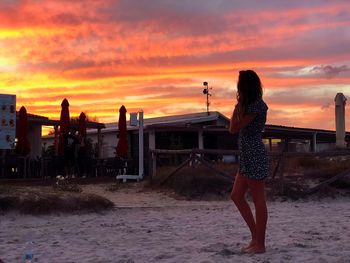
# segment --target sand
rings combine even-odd
[[[194,201],[176,200],[162,193],[154,191],[141,191],[138,187],[125,188],[112,192],[103,191],[107,186],[100,185],[90,186],[83,187],[85,192],[98,193],[115,202],[116,208],[111,211],[99,214],[31,216],[11,213],[0,216],[0,257],[5,263],[21,262],[24,253],[25,241],[33,240],[35,262],[102,262],[138,262],[297,262],[350,262],[350,202],[349,198],[325,199],[318,201],[276,201],[268,203],[269,215],[267,238],[267,253],[258,255],[241,255],[239,250],[249,239],[249,232],[231,201]]]

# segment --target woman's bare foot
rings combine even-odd
[[[265,253],[266,251],[265,246],[261,246],[256,244],[252,246],[248,249],[247,249],[245,253],[254,254],[258,254]]]
[[[241,253],[248,253],[249,250],[253,248],[256,244],[256,242],[252,240],[249,244],[241,248]]]

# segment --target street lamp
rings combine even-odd
[[[208,83],[209,82],[203,82],[203,86],[205,87],[203,91],[203,94],[207,95],[206,96],[206,101],[207,115],[209,115],[209,107],[210,103],[209,100],[209,96],[211,96],[211,92],[210,94],[209,89],[211,90],[213,88],[209,88]]]

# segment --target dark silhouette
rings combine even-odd
[[[236,176],[232,192],[231,197],[249,228],[251,233],[251,242],[245,247],[241,249],[243,253],[265,253],[265,236],[267,220],[267,211],[264,180],[268,174],[268,166],[267,153],[264,145],[262,141],[262,132],[265,126],[267,112],[268,108],[262,99],[262,87],[261,82],[257,74],[253,70],[239,71],[239,79],[237,85],[237,102],[231,118],[230,127],[230,132],[235,133],[239,132],[239,139],[240,161],[239,170]],[[249,188],[253,199],[256,215],[255,220],[248,202],[244,199]]]
[[[118,132],[118,141],[116,149],[116,153],[118,157],[126,158],[127,157],[128,149],[127,132],[126,113],[127,111],[124,105],[123,104],[119,110]]]
[[[84,177],[86,177],[87,173],[87,152],[86,141],[86,137],[83,137],[79,136],[79,141],[77,155],[77,161],[79,172],[79,176]]]
[[[64,152],[64,147],[65,143],[64,142],[65,138],[68,134],[69,133],[70,121],[69,107],[69,103],[67,99],[64,99],[61,104],[60,124],[59,142],[58,149],[59,154],[62,155]]]
[[[78,137],[75,134],[75,130],[73,129],[67,134],[65,134],[64,139],[64,159],[66,176],[73,177],[75,176],[75,168],[76,164],[77,154],[79,143]]]
[[[86,116],[82,111],[79,117],[78,133],[79,135],[79,143],[77,155],[77,159],[79,171],[79,176],[85,177],[86,176],[86,172],[87,162],[86,163],[87,157],[86,137],[87,132],[86,129]]]
[[[23,105],[20,109],[19,114],[19,119],[17,127],[17,140],[16,151],[19,155],[26,156],[29,154],[30,150],[31,150],[30,145],[28,138],[28,120],[26,108]]]

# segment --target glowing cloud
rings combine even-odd
[[[54,118],[59,118],[60,103],[65,96],[70,100],[72,117],[84,110],[102,122],[117,121],[119,107],[123,104],[129,109],[143,109],[146,117],[183,113],[191,111],[205,111],[205,99],[202,93],[202,83],[207,80],[213,88],[210,109],[230,115],[235,102],[235,87],[238,70],[250,68],[256,70],[263,81],[266,100],[269,104],[269,122],[275,124],[334,129],[332,105],[336,92],[343,92],[348,97],[350,93],[350,19],[349,4],[347,0],[323,1],[284,1],[283,5],[278,0],[258,1],[203,0],[199,1],[154,0],[150,1],[128,0],[98,0],[70,1],[66,0],[26,1],[5,0],[0,2],[0,93],[17,94],[18,108],[24,104],[30,113],[39,114]]]

